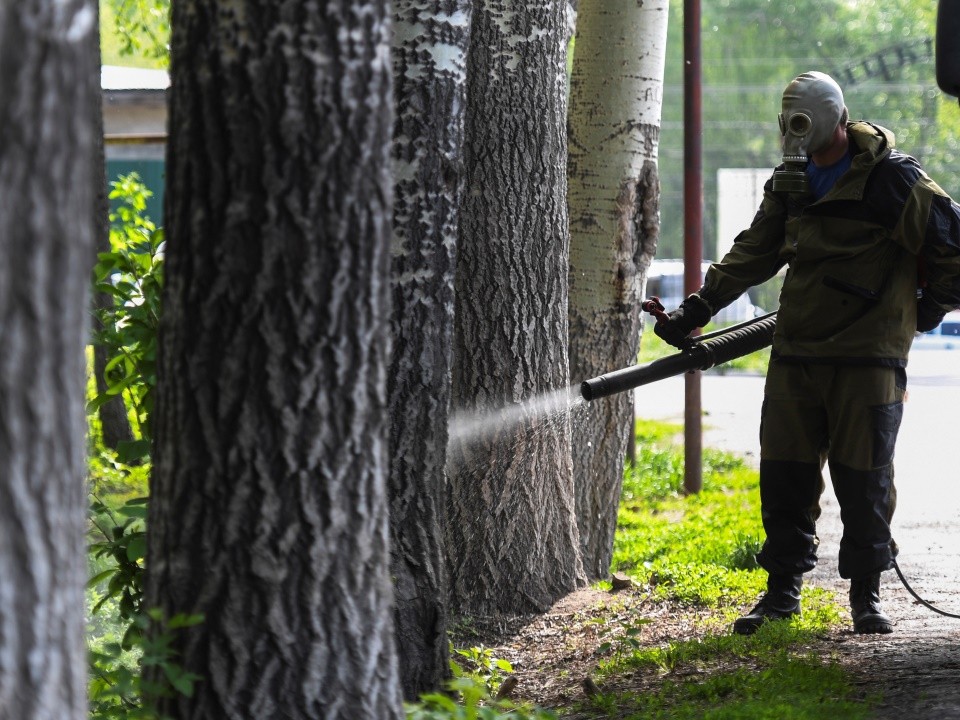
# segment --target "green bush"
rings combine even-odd
[[[104,371],[106,390],[89,401],[90,412],[117,396],[121,396],[130,410],[136,439],[119,449],[118,460],[128,465],[147,460],[152,435],[151,423],[156,376],[157,341],[163,280],[163,233],[144,213],[150,192],[140,181],[136,172],[113,181],[110,198],[117,201],[117,210],[111,214],[110,251],[98,255],[93,281],[95,292],[113,297],[113,304],[96,310],[99,328],[93,342],[106,350],[108,359]]]

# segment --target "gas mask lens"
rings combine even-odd
[[[809,115],[802,113],[795,113],[790,118],[788,124],[790,133],[797,136],[804,136],[809,133],[812,127],[812,120]]]

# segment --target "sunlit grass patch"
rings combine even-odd
[[[802,617],[763,625],[757,633],[748,637],[730,634],[727,625],[718,625],[714,633],[655,646],[645,646],[642,642],[646,621],[640,618],[622,637],[610,643],[597,669],[597,679],[605,685],[623,683],[623,679],[640,675],[661,677],[655,693],[609,693],[592,698],[589,705],[601,712],[616,706],[615,717],[639,720],[649,718],[819,718],[818,711],[834,712],[845,718],[869,717],[863,700],[857,698],[847,675],[834,661],[811,652],[808,647],[839,621],[840,612],[833,596],[817,587],[804,590],[804,611]],[[767,715],[765,708],[771,708],[780,714]]]
[[[707,667],[725,663],[729,664],[731,660],[754,661],[795,648],[801,648],[816,637],[816,632],[793,620],[766,624],[753,636],[744,636],[728,633],[707,635],[654,647],[636,647],[632,652],[616,654],[598,664],[598,676],[605,677],[631,670],[644,670],[670,673],[684,668],[701,672]]]
[[[667,678],[655,692],[602,694],[592,698],[589,705],[609,717],[634,720],[819,720],[832,717],[856,720],[872,716],[869,705],[859,700],[848,675],[840,665],[812,654],[795,655],[781,649],[765,654],[753,653],[743,666],[721,672],[700,672],[678,681]],[[742,639],[744,648],[750,645],[750,639]]]
[[[667,443],[670,439],[683,431],[683,426],[679,424],[648,420],[638,418],[635,420],[634,429],[635,439],[638,444],[646,446],[651,443]]]
[[[613,570],[631,574],[641,582],[650,584],[655,594],[688,603],[714,606],[722,601],[741,602],[756,595],[762,582],[754,559],[761,546],[762,528],[760,521],[757,473],[736,456],[715,451],[704,452],[703,490],[695,495],[682,495],[682,455],[676,447],[645,444],[639,449],[636,462],[625,474],[613,559]]]

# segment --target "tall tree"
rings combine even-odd
[[[468,64],[464,200],[461,211],[457,267],[453,402],[459,413],[489,414],[495,424],[488,433],[462,435],[452,442],[450,536],[452,596],[457,610],[485,614],[540,611],[584,581],[575,523],[569,421],[565,401],[558,403],[550,422],[536,413],[538,397],[567,392],[567,288],[568,237],[566,203],[565,60],[565,3],[561,0],[524,4],[495,0],[475,3]],[[504,408],[516,409],[517,424],[496,419]]]
[[[607,3],[602,0],[580,0],[570,94],[568,190],[571,234],[570,271],[570,367],[573,380],[588,378],[635,362],[639,345],[641,296],[646,272],[656,250],[659,228],[659,178],[657,162],[669,2],[661,0],[633,3]],[[585,571],[590,579],[605,577],[609,571],[626,448],[632,434],[634,410],[631,393],[623,393],[589,404],[573,426],[573,462],[576,485],[577,517]]]
[[[394,137],[396,192],[394,211],[392,356],[389,380],[391,415],[391,457],[390,478],[392,571],[396,599],[396,624],[401,679],[406,698],[413,700],[426,691],[436,689],[448,672],[447,604],[448,580],[441,522],[445,512],[445,464],[453,323],[453,289],[458,208],[462,189],[461,161],[471,0],[395,0],[394,5],[394,73],[397,110]]]
[[[25,0],[0,4],[0,294],[0,530],[0,717],[22,720],[80,720],[86,716],[84,628],[85,542],[84,442],[85,346],[89,324],[87,312],[94,232],[94,156],[97,145],[94,123],[100,81],[94,57],[96,14],[91,0],[65,0],[59,3]]]
[[[202,677],[192,698],[178,695],[162,702],[160,710],[176,718],[257,718],[383,720],[402,716],[393,633],[388,543],[386,374],[389,339],[389,255],[392,181],[388,172],[392,109],[389,57],[390,27],[385,0],[339,3],[184,0],[173,7],[167,203],[167,269],[160,346],[147,567],[147,607],[160,608],[167,618],[183,612],[204,614],[204,623],[178,634],[173,647],[185,669]]]

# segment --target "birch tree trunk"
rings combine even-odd
[[[178,719],[391,720],[402,716],[393,631],[388,543],[386,370],[389,341],[389,253],[392,188],[388,162],[392,109],[389,57],[390,25],[384,0],[344,3],[181,1],[173,6],[166,279],[161,332],[147,567],[147,608],[160,607],[167,617],[184,612],[204,614],[203,624],[174,634],[179,663],[202,678],[192,698],[177,694],[160,703],[160,711]]]
[[[395,186],[392,287],[393,291],[393,351],[389,381],[391,412],[390,499],[392,566],[396,598],[396,627],[401,679],[406,699],[413,700],[426,691],[436,690],[449,672],[447,625],[448,578],[442,530],[446,492],[445,464],[454,307],[453,291],[458,210],[462,191],[462,145],[471,0],[395,0],[394,5],[394,72],[397,113],[394,136]]]
[[[94,237],[94,155],[97,144],[93,122],[99,91],[99,74],[93,55],[96,31],[95,6],[88,0],[66,0],[58,3],[25,0],[0,4],[0,280],[0,611],[0,717],[21,720],[81,720],[87,717],[84,594],[86,575],[85,536],[85,347],[90,322],[87,312]]]
[[[483,0],[475,5],[469,56],[465,156],[466,185],[460,223],[457,272],[453,399],[460,416],[476,413],[478,431],[457,435],[452,442],[450,539],[452,596],[457,610],[475,614],[518,613],[543,610],[584,581],[574,515],[569,419],[565,401],[569,380],[566,350],[568,233],[565,194],[565,9],[562,0],[530,4]],[[556,394],[561,397],[549,419],[537,413],[539,400]],[[504,409],[515,422],[505,420]]]
[[[582,0],[579,4],[570,97],[569,194],[571,240],[570,263],[570,373],[575,382],[635,363],[639,345],[640,307],[647,269],[655,253],[659,231],[659,182],[657,163],[668,13],[668,0],[656,0],[639,3],[609,3],[598,0]],[[609,572],[626,448],[632,434],[634,409],[630,392],[589,403],[573,428],[573,462],[576,481],[576,508],[584,566],[589,579],[605,578]]]

